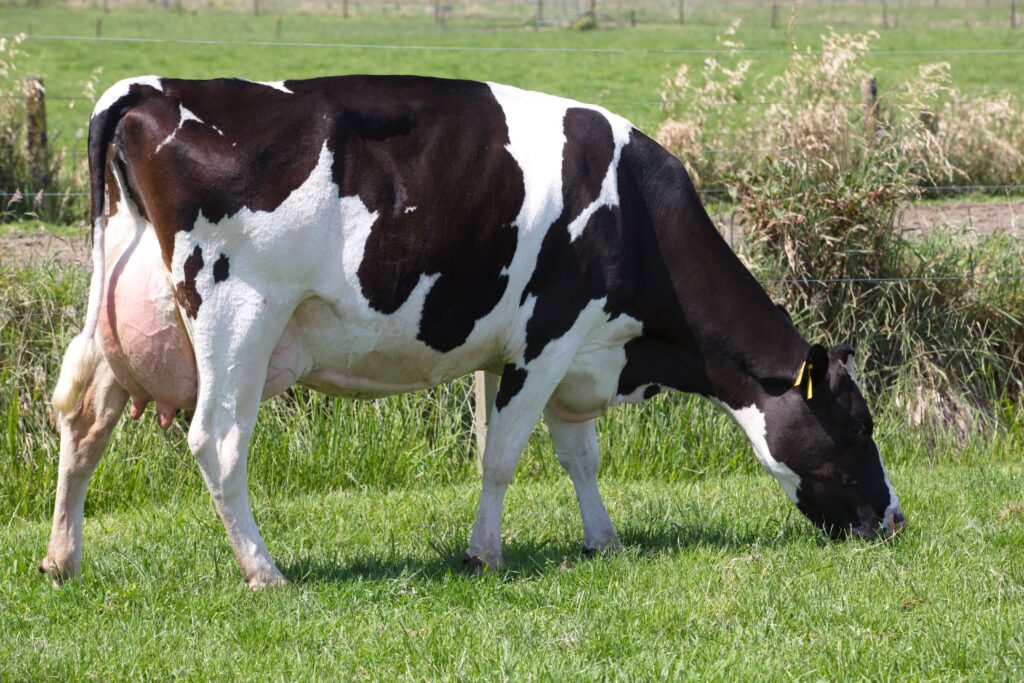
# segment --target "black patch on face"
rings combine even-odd
[[[644,400],[648,400],[659,394],[662,388],[658,385],[649,385],[644,391],[643,396]]]
[[[203,300],[196,288],[196,277],[204,265],[201,247],[197,245],[191,254],[186,259],[183,265],[184,279],[175,286],[175,295],[179,304],[189,317],[195,320]]]
[[[499,388],[495,398],[495,409],[500,410],[504,408],[522,389],[525,383],[528,373],[526,369],[522,368],[518,368],[512,364],[507,364],[504,368],[501,377]]]
[[[506,149],[509,139],[504,113],[488,86],[478,83],[405,77],[384,79],[354,77],[347,85],[342,116],[330,143],[336,153],[333,175],[344,196],[358,195],[370,212],[377,212],[357,275],[371,308],[390,315],[403,305],[424,275],[437,277],[424,302],[417,338],[443,353],[463,345],[477,321],[494,309],[507,289],[508,277],[501,272],[511,264],[519,237],[515,223],[525,196],[522,170]]]
[[[221,253],[219,257],[213,266],[213,277],[215,284],[226,280],[229,276],[229,259],[225,254]]]
[[[859,390],[849,377],[843,364],[835,357],[827,361],[826,377],[815,384],[813,400],[808,401],[800,391],[795,389],[782,396],[766,399],[764,407],[769,445],[771,452],[800,476],[801,482],[797,493],[799,509],[816,525],[835,538],[843,536],[852,528],[872,529],[877,526],[890,502],[890,492],[877,448],[872,438],[872,422],[869,410]]]

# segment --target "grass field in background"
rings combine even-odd
[[[518,482],[510,488],[505,530],[509,572],[480,578],[464,572],[460,559],[477,498],[475,485],[423,486],[407,491],[318,493],[301,496],[256,496],[256,514],[272,553],[294,585],[254,594],[244,588],[219,521],[207,500],[87,517],[83,577],[58,591],[34,571],[49,532],[45,521],[0,526],[0,678],[12,679],[427,680],[677,680],[1020,680],[1024,667],[1024,568],[1019,561],[1024,539],[1024,468],[915,465],[892,468],[911,525],[893,541],[882,544],[823,542],[787,502],[776,484],[764,473],[676,484],[606,481],[601,484],[626,550],[588,561],[580,556],[581,532],[569,483]]]
[[[153,73],[169,76],[199,78],[233,75],[261,81],[352,73],[400,73],[497,81],[606,105],[651,133],[661,120],[657,94],[660,85],[681,61],[699,67],[706,55],[668,55],[659,50],[721,48],[716,39],[736,16],[746,21],[735,39],[750,49],[788,49],[793,45],[814,48],[828,25],[850,32],[879,30],[878,50],[933,50],[935,55],[875,55],[868,63],[877,68],[880,90],[895,86],[925,63],[949,61],[955,84],[969,95],[1006,89],[1024,94],[1024,54],[947,54],[945,50],[1021,48],[1021,32],[1009,30],[1003,7],[908,8],[900,12],[899,27],[882,30],[875,6],[842,8],[832,17],[821,7],[801,7],[791,39],[785,27],[788,10],[784,10],[780,29],[768,28],[767,8],[724,8],[714,14],[707,7],[684,25],[658,24],[583,32],[560,29],[494,28],[455,23],[443,33],[427,18],[365,16],[345,19],[337,15],[290,14],[283,17],[281,38],[275,38],[276,16],[210,12],[178,14],[160,11],[95,12],[60,9],[0,9],[1,31],[36,34],[94,36],[97,18],[102,18],[103,36],[229,41],[323,42],[411,46],[543,47],[648,50],[642,54],[610,53],[449,52],[299,47],[28,41],[22,47],[28,54],[24,72],[44,76],[50,95],[79,95],[93,70],[101,66],[100,91],[122,77]],[[50,101],[48,111],[52,134],[59,145],[69,145],[86,125],[91,103]],[[754,72],[767,79],[783,71],[787,55],[752,55]],[[737,58],[717,57],[728,64]]]

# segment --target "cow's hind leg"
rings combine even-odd
[[[584,531],[584,553],[591,554],[607,549],[618,549],[620,544],[615,528],[609,517],[597,486],[597,474],[600,462],[600,457],[595,425],[593,420],[573,424],[562,419],[546,409],[545,417],[559,461],[568,474],[576,492]]]
[[[199,464],[216,509],[223,522],[241,571],[250,588],[256,589],[287,583],[276,567],[257,528],[251,507],[247,485],[247,462],[249,445],[266,381],[271,356],[289,317],[280,311],[256,310],[243,299],[232,307],[222,304],[200,310],[194,329],[199,385],[197,404],[188,435],[189,445]]]
[[[95,343],[80,337],[73,340],[65,356],[53,404],[60,426],[60,447],[57,489],[51,535],[46,556],[40,564],[40,571],[48,573],[56,585],[77,574],[80,567],[82,551],[82,526],[86,489],[127,402],[128,394],[115,380],[113,373]]]

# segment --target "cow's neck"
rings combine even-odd
[[[661,277],[669,279],[674,300],[667,296],[657,310],[651,310],[645,323],[645,336],[651,337],[653,353],[668,355],[666,385],[711,396],[735,408],[750,405],[764,395],[766,380],[791,379],[809,347],[786,315],[778,308],[717,231],[691,187],[672,213],[654,221],[654,231],[663,268]]]

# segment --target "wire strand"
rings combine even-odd
[[[527,46],[417,45],[272,41],[231,41],[207,39],[185,39],[142,37],[82,36],[72,35],[0,33],[0,37],[11,38],[21,35],[25,40],[182,45],[314,48],[365,50],[389,50],[505,53],[557,53],[580,54],[659,55],[692,55],[715,56],[742,55],[821,55],[821,50],[697,48],[603,48]],[[900,56],[919,55],[940,56],[961,55],[1001,55],[1024,54],[1024,48],[975,48],[977,49],[870,50],[865,53],[869,56]]]

